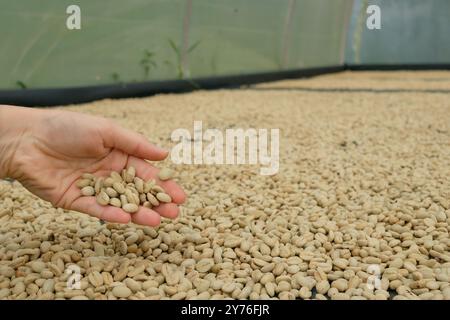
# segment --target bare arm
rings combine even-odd
[[[142,135],[121,127],[109,120],[99,117],[67,111],[50,109],[46,110],[7,106],[0,106],[0,178],[11,177],[21,182],[29,191],[58,207],[80,211],[105,220],[125,223],[130,222],[130,215],[118,208],[98,206],[93,197],[82,197],[75,183],[82,173],[89,172],[98,175],[107,175],[111,170],[118,171],[130,165],[136,166],[137,174],[145,179],[156,178],[158,170],[145,160],[159,161],[167,158],[168,152],[152,144]],[[174,219],[178,213],[177,205],[185,201],[185,195],[181,188],[173,181],[160,182],[172,197],[174,203],[162,205],[153,210],[141,207],[138,212],[131,216],[132,222],[148,225],[157,225],[160,221],[160,215]]]

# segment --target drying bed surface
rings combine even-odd
[[[282,81],[236,90],[199,91],[187,94],[163,95],[142,99],[107,100],[65,108],[111,118],[124,126],[143,133],[153,142],[169,148],[174,146],[169,137],[175,129],[186,128],[192,132],[194,121],[202,121],[203,127],[224,130],[228,128],[280,128],[280,167],[277,175],[261,176],[257,165],[175,165],[169,159],[155,166],[172,168],[178,181],[189,195],[180,215],[175,221],[163,219],[161,226],[154,228],[133,225],[105,224],[84,214],[57,209],[32,195],[16,182],[0,181],[0,298],[7,299],[195,299],[237,298],[242,299],[450,299],[450,224],[450,101],[448,93],[424,90],[448,88],[449,72],[378,72],[332,74],[311,79]],[[404,89],[389,92],[314,90],[292,90],[292,87],[343,88]],[[72,280],[66,270],[80,271],[80,288],[67,288]]]

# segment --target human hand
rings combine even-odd
[[[59,110],[44,110],[2,106],[0,114],[0,151],[3,160],[0,166],[4,176],[9,176],[19,181],[30,191],[41,198],[51,202],[54,206],[86,213],[105,221],[124,223],[132,222],[144,225],[155,226],[160,223],[160,217],[176,218],[179,210],[177,204],[184,203],[185,195],[182,189],[173,181],[159,181],[157,177],[159,170],[143,159],[156,161],[166,159],[168,152],[150,143],[141,135],[121,127],[107,119],[79,113]],[[137,213],[130,214],[117,207],[98,205],[94,197],[83,197],[75,184],[82,174],[86,172],[99,176],[108,176],[111,171],[119,171],[129,166],[135,166],[137,175],[145,180],[154,179],[161,185],[172,198],[173,203],[164,204],[152,209],[140,207]]]

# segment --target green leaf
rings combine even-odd
[[[114,82],[120,82],[120,77],[118,73],[116,72],[115,72],[111,74],[111,76]]]
[[[189,53],[193,51],[201,42],[201,40],[196,41],[193,45],[192,45],[188,48],[187,53]]]
[[[16,80],[16,85],[17,85],[22,89],[27,89],[27,88],[26,84],[22,81],[18,80],[17,82]]]
[[[178,59],[180,59],[180,51],[178,47],[174,42],[172,39],[168,39],[170,47],[171,47],[176,54]]]

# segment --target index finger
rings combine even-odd
[[[116,148],[130,155],[144,159],[153,160],[157,161],[165,159],[168,155],[168,151],[150,143],[143,135],[115,124],[116,123],[109,123],[109,129],[102,132],[106,147],[111,147]]]

